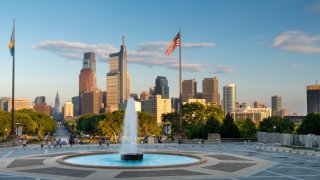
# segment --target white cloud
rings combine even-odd
[[[286,31],[276,37],[275,38],[272,46],[287,51],[293,52],[310,53],[308,54],[316,53],[320,53],[320,35],[309,35],[299,31]]]
[[[83,53],[86,52],[91,51],[96,53],[98,59],[103,60],[105,63],[110,53],[113,53],[119,51],[114,45],[108,44],[87,44],[79,42],[71,42],[59,40],[55,40],[51,41],[47,40],[48,41],[43,41],[33,47],[42,50],[48,51],[57,55],[64,58],[74,60],[83,60]],[[156,66],[165,67],[172,69],[178,69],[178,58],[173,56],[166,56],[165,52],[170,42],[160,41],[156,41],[152,42],[148,42],[142,43],[137,45],[137,50],[128,51],[128,63],[143,65],[148,67],[152,67]],[[223,73],[227,73],[232,72],[232,69],[227,67],[220,67],[211,65],[199,64],[193,64],[183,63],[183,70],[191,72],[202,72]],[[209,43],[184,43],[183,47],[186,48],[215,47],[215,43]]]
[[[289,67],[293,69],[295,69],[299,68],[299,65],[294,63],[290,63],[292,64],[289,64]]]
[[[105,60],[109,59],[108,58],[109,53],[115,52],[119,50],[112,45],[110,44],[87,44],[79,42],[71,42],[60,40],[45,40],[47,41],[42,41],[37,45],[33,46],[34,48],[43,50],[48,51],[57,55],[58,56],[71,60],[82,60],[83,58],[83,53],[91,51],[91,52],[95,52],[97,56],[97,59]]]

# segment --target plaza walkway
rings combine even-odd
[[[32,145],[23,150],[22,147],[13,147],[0,149],[0,179],[12,180],[23,179],[31,180],[40,179],[128,179],[132,180],[137,179],[197,179],[201,180],[216,179],[221,179],[228,180],[232,179],[247,180],[290,180],[294,179],[303,180],[320,180],[320,153],[304,151],[293,151],[290,149],[272,145],[235,143],[224,143],[219,145],[193,144],[183,144],[180,146],[176,144],[149,144],[139,145],[139,148],[144,151],[156,151],[181,152],[189,154],[195,154],[205,158],[209,161],[199,165],[178,168],[140,169],[105,169],[83,168],[63,165],[56,162],[56,158],[70,154],[103,151],[117,151],[120,145],[112,145],[108,148],[99,146],[95,144],[89,145],[77,145],[73,147],[65,146],[61,148],[41,149],[39,145]]]

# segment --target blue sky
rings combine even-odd
[[[131,76],[131,91],[136,94],[153,86],[157,75],[164,75],[169,79],[170,97],[178,95],[178,72],[176,68],[178,55],[178,50],[167,57],[163,54],[169,41],[174,37],[180,27],[182,29],[183,57],[184,68],[183,79],[195,78],[198,83],[198,90],[202,91],[202,78],[216,76],[219,81],[219,90],[222,98],[222,87],[226,84],[234,82],[237,86],[237,102],[245,102],[251,105],[255,99],[263,102],[270,107],[271,95],[283,96],[283,107],[293,113],[306,114],[306,85],[314,84],[319,77],[320,57],[320,1],[312,0],[267,0],[263,1],[245,0],[240,1],[234,0],[221,1],[201,0],[197,1],[169,0],[160,1],[140,0],[135,1],[71,0],[44,1],[36,0],[22,1],[0,1],[0,97],[11,96],[11,74],[12,62],[8,48],[8,44],[12,29],[12,19],[16,18],[16,97],[33,99],[40,95],[46,96],[48,103],[53,105],[55,93],[58,89],[63,103],[78,94],[78,78],[84,51],[93,51],[97,52],[97,77],[98,85],[102,90],[106,89],[106,74],[108,70],[108,54],[117,51],[121,43],[121,35],[126,34],[128,54],[128,70]]]

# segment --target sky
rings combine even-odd
[[[62,104],[78,94],[79,73],[82,67],[83,53],[90,51],[96,52],[97,60],[97,86],[106,91],[106,74],[108,70],[108,61],[109,53],[117,52],[120,48],[122,35],[126,35],[126,42],[128,53],[128,71],[131,77],[131,92],[139,94],[154,86],[157,75],[166,76],[169,82],[170,97],[178,97],[179,90],[178,51],[174,51],[169,57],[164,54],[169,43],[181,28],[183,79],[195,79],[198,83],[198,91],[202,91],[202,79],[210,77],[217,77],[219,81],[219,94],[223,96],[223,86],[230,83],[236,83],[237,99],[239,103],[245,102],[252,106],[253,101],[262,101],[270,108],[271,96],[277,95],[282,97],[282,106],[291,113],[306,114],[306,85],[316,84],[319,79],[320,55],[320,0],[266,0],[262,1],[246,0],[191,0],[187,1],[179,0],[164,0],[160,1],[140,0],[133,1],[115,0],[93,0],[89,1],[81,0],[58,0],[54,1],[34,0],[2,0],[0,4],[0,97],[11,97],[12,69],[12,59],[8,47],[9,40],[11,35],[14,17],[16,24],[16,98],[27,98],[33,101],[36,96],[45,96],[48,104],[54,105],[54,99],[58,89]]]

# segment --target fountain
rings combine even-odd
[[[137,146],[137,115],[135,105],[135,100],[131,97],[127,103],[125,114],[124,124],[120,149],[121,160],[142,160],[143,158],[143,154],[139,152],[138,153]]]
[[[127,103],[127,108],[126,108],[124,124],[121,143],[119,151],[108,151],[94,152],[80,153],[69,155],[64,156],[57,159],[57,162],[66,165],[89,168],[88,167],[94,168],[125,169],[148,168],[157,168],[172,167],[189,166],[206,162],[206,159],[200,157],[196,155],[191,154],[187,154],[179,152],[171,152],[164,150],[163,152],[155,151],[151,151],[142,153],[138,151],[137,144],[137,114],[135,108],[135,101],[131,98]]]

